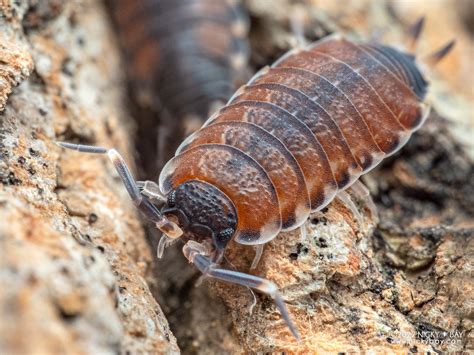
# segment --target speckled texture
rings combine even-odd
[[[137,216],[110,163],[105,158],[62,151],[52,142],[57,139],[117,147],[131,161],[128,136],[121,112],[120,72],[117,53],[103,9],[94,1],[59,2],[51,0],[29,6],[28,2],[0,1],[0,285],[0,352],[7,354],[148,353],[179,353],[178,347],[160,307],[152,296],[146,281],[150,276],[152,258]]]
[[[203,240],[209,238],[213,240],[217,248],[224,249],[231,238],[232,238],[237,226],[237,213],[231,200],[221,191],[214,186],[202,181],[192,180],[184,183],[168,195],[168,203],[162,208],[162,212],[166,215],[171,214],[178,218],[181,228],[184,229],[197,240]]]
[[[327,171],[328,163],[322,158],[325,154],[321,147],[308,128],[302,123],[285,111],[277,106],[267,102],[261,102],[242,99],[242,101],[224,108],[216,118],[215,123],[236,120],[255,124],[270,132],[276,137],[282,141],[298,162],[304,175],[311,202],[311,206],[315,208],[320,205],[324,198],[324,189],[327,185],[324,182],[330,183],[327,178],[327,174],[317,175],[312,174],[315,171]],[[237,100],[246,94],[243,94],[235,99]]]
[[[291,229],[291,227],[298,226],[308,217],[310,209],[310,200],[303,175],[296,160],[286,148],[281,141],[267,131],[255,125],[245,122],[230,121],[211,125],[200,130],[190,137],[189,142],[185,142],[183,150],[200,144],[215,143],[231,145],[243,151],[256,161],[264,168],[275,187],[278,195],[283,224],[282,229]]]
[[[194,179],[202,180],[215,186],[227,195],[234,204],[237,211],[237,230],[235,237],[240,243],[253,245],[261,243],[274,237],[281,229],[281,217],[278,197],[274,186],[263,168],[254,160],[236,148],[227,145],[217,144],[205,144],[187,150],[169,161],[162,171],[160,177],[160,188],[165,193],[185,182]],[[259,210],[255,210],[254,206],[262,206]]]

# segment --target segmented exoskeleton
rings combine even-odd
[[[307,47],[290,51],[271,66],[260,71],[196,132],[183,142],[173,158],[163,168],[158,185],[152,182],[135,182],[127,167],[116,151],[102,148],[61,143],[63,147],[94,153],[108,153],[137,207],[151,219],[164,234],[158,246],[159,257],[167,243],[181,237],[186,243],[183,249],[185,256],[207,276],[253,288],[272,296],[294,336],[299,337],[276,286],[269,281],[252,275],[220,268],[218,264],[230,240],[247,245],[260,246],[271,240],[282,230],[292,230],[303,224],[311,211],[319,211],[339,193],[350,186],[361,176],[404,145],[412,133],[422,124],[428,113],[428,105],[424,102],[427,86],[413,56],[380,44],[356,43],[333,35]],[[453,45],[449,44],[432,57],[437,60],[444,56]],[[162,203],[161,212],[153,202]]]
[[[319,210],[329,203],[339,191],[348,187],[362,174],[373,168],[385,157],[392,154],[405,144],[412,132],[420,126],[427,114],[427,106],[423,101],[427,85],[414,62],[414,58],[392,48],[379,45],[357,44],[342,38],[333,37],[316,43],[307,48],[293,50],[256,75],[230,99],[229,103],[206,122],[205,126],[187,139],[178,149],[177,154],[163,169],[160,178],[160,187],[166,195],[190,179],[206,181],[224,192],[235,205],[238,217],[235,239],[239,243],[253,245],[265,243],[277,235],[281,230],[294,230],[306,220],[310,212]]]
[[[193,127],[197,129],[208,116],[213,104],[220,101],[225,103],[235,90],[234,78],[246,63],[248,55],[248,45],[246,39],[249,23],[248,18],[239,1],[225,0],[119,0],[112,3],[121,41],[125,51],[127,68],[135,90],[144,99],[155,105],[159,99],[160,107],[167,110],[169,119],[183,121],[186,131],[193,131]],[[172,122],[163,122],[170,126]]]

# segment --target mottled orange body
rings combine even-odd
[[[235,240],[243,244],[257,245],[269,241],[281,230],[291,230],[302,224],[310,212],[320,210],[333,199],[337,192],[350,186],[362,174],[367,172],[406,143],[412,132],[420,126],[427,114],[427,106],[423,101],[427,86],[412,56],[382,45],[357,44],[339,37],[332,37],[318,42],[306,48],[290,51],[271,66],[261,70],[229,100],[228,104],[208,120],[203,128],[192,135],[181,145],[173,159],[165,166],[160,177],[160,187],[163,193],[168,193],[186,181],[194,179],[211,183],[223,192],[235,205],[238,218]]]

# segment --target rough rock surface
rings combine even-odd
[[[129,141],[121,103],[119,56],[103,8],[95,1],[24,1],[0,1],[0,285],[0,354],[115,353],[179,353],[178,347],[160,307],[152,295],[146,281],[150,276],[152,257],[138,218],[112,166],[105,158],[62,151],[52,142],[57,139],[116,147],[131,161]]]

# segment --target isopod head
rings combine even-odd
[[[162,213],[168,218],[178,223],[181,229],[183,229],[185,236],[197,241],[212,240],[214,246],[219,250],[223,250],[232,238],[236,230],[237,224],[237,215],[235,207],[231,200],[220,190],[211,184],[198,180],[190,180],[183,183],[169,193],[167,202],[162,209]]]

